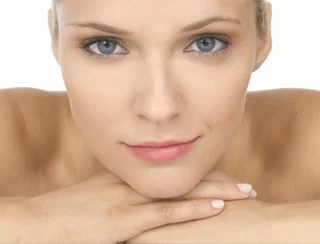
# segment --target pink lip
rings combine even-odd
[[[154,142],[147,142],[136,145],[129,145],[125,144],[129,151],[134,155],[141,159],[153,162],[165,162],[174,160],[179,158],[185,155],[190,152],[199,137],[198,137],[193,140],[185,142],[174,141]]]

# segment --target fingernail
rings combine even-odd
[[[252,192],[252,185],[248,184],[237,184],[238,189],[242,192],[244,193],[248,193]]]
[[[216,209],[222,209],[224,206],[224,201],[222,200],[215,200],[211,202],[211,206]]]
[[[256,198],[257,196],[257,192],[254,190],[252,190],[250,197],[251,198]]]

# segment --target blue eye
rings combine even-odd
[[[120,45],[117,40],[112,40],[115,38],[97,37],[89,40],[84,43],[80,46],[86,54],[90,54],[93,56],[101,58],[110,58],[114,56],[123,55],[128,54],[127,50]],[[219,54],[224,50],[228,48],[230,45],[229,41],[224,39],[213,36],[203,36],[192,43],[188,48],[187,52],[195,52],[201,55],[211,55],[215,56]]]
[[[190,48],[188,48],[188,51],[194,51],[203,54],[218,54],[219,52],[227,47],[228,47],[228,42],[226,41],[219,40],[218,38],[214,37],[206,36],[208,37],[203,37],[197,40],[190,45]]]
[[[125,49],[120,46],[117,42],[112,40],[105,39],[103,40],[94,40],[90,42],[92,43],[86,44],[85,43],[84,48],[90,52],[99,56],[111,56],[115,54],[122,54],[126,53]]]
[[[104,54],[111,54],[116,50],[117,46],[117,44],[111,41],[107,40],[108,41],[100,41],[95,44],[97,44],[97,48],[99,51],[100,52]]]

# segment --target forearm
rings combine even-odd
[[[1,197],[0,200],[0,243],[25,243],[23,242],[35,243],[37,242],[41,231],[39,229],[41,224],[37,224],[36,217],[28,206],[23,201],[24,198],[9,198]]]
[[[234,201],[228,203],[227,207],[223,213],[215,219],[213,217],[210,222],[213,231],[211,235],[212,243],[240,243],[249,243],[274,244],[278,243],[287,244],[313,244],[320,244],[320,200],[315,200],[296,203],[285,204],[275,203],[265,203],[257,201]]]
[[[227,202],[225,210],[218,216],[202,220],[168,226],[163,227],[149,231],[129,241],[130,244],[165,243],[183,243],[187,244],[204,243],[227,243],[232,244],[245,243],[249,244],[258,243],[264,244],[293,243],[320,243],[320,201],[304,202],[292,204],[272,204],[260,202],[252,200],[246,200],[244,201],[233,201]]]
[[[256,240],[260,240],[260,236],[265,236],[266,227],[270,221],[266,217],[266,211],[269,206],[263,203],[251,200],[245,200],[243,201],[233,201],[227,202],[224,211],[217,216],[196,221],[191,221],[157,228],[146,232],[128,241],[128,244],[147,244],[151,243],[164,244],[172,244],[177,243],[186,244],[213,243],[217,244],[224,243],[231,243],[235,244],[242,243],[260,243]]]
[[[275,206],[271,206],[267,211],[270,217],[271,226],[270,230],[270,234],[268,238],[269,242],[294,243],[320,243],[320,200],[315,200],[313,201],[309,201],[297,203],[287,204],[280,204]]]
[[[320,242],[320,200],[286,204],[272,203],[267,203],[256,201],[232,201],[227,203],[227,207],[223,213],[215,219],[213,218],[209,221],[211,225],[211,243],[240,243],[248,243],[274,244],[278,243],[287,244],[301,244],[310,243],[319,244]]]

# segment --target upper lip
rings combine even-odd
[[[152,147],[157,148],[173,146],[181,145],[194,142],[195,141],[200,137],[196,137],[196,138],[191,140],[185,141],[170,140],[166,141],[149,141],[137,144],[126,144],[127,146],[134,147]]]

